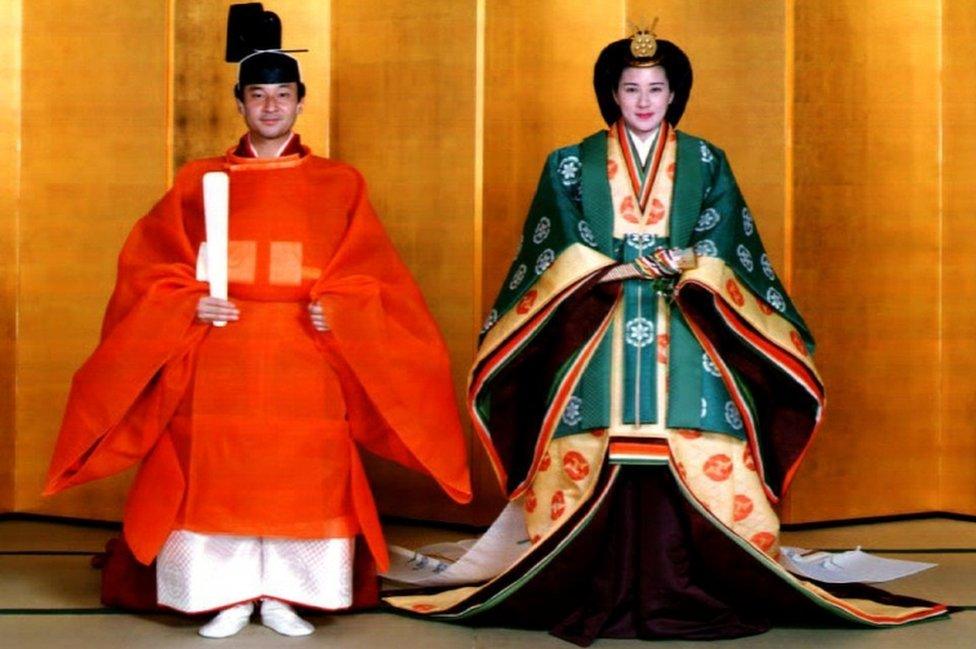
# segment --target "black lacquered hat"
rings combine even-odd
[[[228,16],[225,61],[238,63],[237,91],[252,84],[302,83],[300,67],[297,59],[289,54],[292,52],[303,52],[308,50],[281,50],[281,21],[274,12],[264,10],[261,2],[230,5]]]

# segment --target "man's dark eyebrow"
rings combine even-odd
[[[269,91],[276,92],[284,90],[291,92],[293,89],[287,84],[278,84],[270,89],[261,86],[263,84],[251,84],[245,87],[245,92],[267,92]]]

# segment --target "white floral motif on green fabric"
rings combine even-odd
[[[554,251],[550,249],[546,249],[537,258],[535,266],[535,271],[537,275],[540,275],[546,271],[555,259],[555,255]]]
[[[533,236],[533,243],[540,244],[548,237],[551,231],[551,220],[547,217],[542,217],[537,224]]]
[[[715,243],[709,239],[705,239],[695,244],[694,249],[696,255],[707,257],[718,257],[719,253],[718,249]]]
[[[775,273],[772,266],[767,254],[763,253],[760,258],[760,264],[762,268],[763,272],[770,281],[775,280]]]
[[[563,185],[568,187],[579,183],[581,174],[582,165],[580,159],[576,156],[568,156],[559,163],[557,168],[557,172]]]
[[[709,374],[716,377],[721,377],[721,373],[707,352],[703,352],[702,357],[702,361],[703,369]]]
[[[527,272],[527,268],[525,264],[520,264],[516,269],[514,274],[509,284],[509,289],[514,290],[518,288],[521,284]]]
[[[714,155],[707,145],[704,141],[700,141],[701,161],[710,164],[715,160]]]
[[[657,241],[656,235],[649,233],[628,233],[623,236],[626,244],[637,251],[640,256],[646,251],[651,250],[655,245]]]
[[[743,230],[747,236],[752,236],[755,230],[754,221],[752,216],[748,208],[744,206],[741,210]]]
[[[597,243],[596,239],[590,226],[585,220],[581,220],[578,224],[578,230],[581,238],[586,244],[592,247],[596,247]]]
[[[694,229],[697,232],[704,232],[713,229],[721,220],[721,215],[715,208],[708,208],[702,212]]]
[[[774,307],[778,311],[783,312],[786,308],[786,302],[782,295],[774,287],[769,287],[766,294],[766,299],[770,305]]]
[[[738,409],[733,401],[730,400],[725,403],[725,418],[727,423],[735,430],[740,430],[743,426],[743,422]]]
[[[563,413],[562,422],[568,426],[575,426],[580,423],[582,416],[581,410],[582,400],[580,397],[573,395],[568,401]]]
[[[625,339],[627,344],[640,349],[650,344],[654,341],[654,324],[648,319],[641,317],[637,317],[627,322],[625,326]]]
[[[739,244],[736,250],[736,253],[740,263],[750,274],[754,269],[754,263],[750,252],[743,244]]]

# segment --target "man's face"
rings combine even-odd
[[[271,140],[279,139],[289,134],[298,115],[302,111],[303,102],[298,99],[298,84],[293,82],[281,84],[257,84],[244,86],[243,99],[238,101],[238,110],[243,116],[252,138]]]

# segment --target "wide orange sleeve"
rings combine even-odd
[[[116,285],[103,322],[101,343],[74,376],[49,472],[45,493],[49,495],[82,483],[115,474],[142,460],[153,448],[192,378],[192,351],[207,329],[194,321],[196,302],[207,290],[207,284],[196,281],[194,270],[195,252],[184,230],[178,182],[135,226],[120,254]]]
[[[446,345],[411,274],[397,254],[367,198],[363,180],[357,175],[358,189],[352,204],[348,229],[336,253],[313,288],[311,298],[321,303],[332,334],[323,336],[323,344],[341,356],[363,389],[359,394],[347,394],[353,437],[366,448],[384,457],[429,473],[450,497],[459,502],[469,502],[472,496],[467,461],[467,451],[458,413]]]

